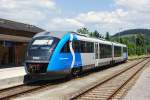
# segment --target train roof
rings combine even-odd
[[[51,36],[56,37],[60,39],[65,35],[70,33],[72,32],[64,31],[52,31],[50,32],[45,31],[41,32],[35,35],[33,38],[41,36]]]
[[[104,40],[105,39],[99,39],[88,37],[81,36],[77,36],[78,39],[80,40],[92,42],[96,42],[104,44],[112,45],[112,42]]]
[[[114,46],[118,46],[127,47],[126,45],[120,43],[114,42],[113,43]]]
[[[53,31],[49,32],[43,31],[45,32],[41,32],[37,34],[32,38],[35,38],[41,36],[51,36],[56,37],[60,39],[61,39],[64,35],[72,33],[77,35],[78,39],[81,40],[93,42],[99,42],[100,43],[112,45],[112,44],[116,46],[128,47],[126,45],[119,43],[108,41],[107,40],[94,38],[88,37],[82,34],[80,34],[76,32],[62,31]]]

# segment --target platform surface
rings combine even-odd
[[[0,69],[0,80],[3,79],[9,78],[13,77],[22,76],[26,74],[25,71],[24,67],[22,66],[20,67],[6,68]]]
[[[6,68],[0,69],[0,89],[2,89],[14,86],[18,85],[23,84],[24,80],[24,77],[26,74],[25,70],[23,66],[19,66],[21,67]]]
[[[150,66],[149,64],[148,68],[145,69],[139,78],[134,86],[130,89],[126,95],[127,96],[124,96],[123,100],[150,100]]]

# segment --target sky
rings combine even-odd
[[[127,29],[144,28],[149,28],[150,26],[150,0],[98,0],[0,0],[0,18],[8,19],[11,20],[25,23],[35,25],[48,31],[75,31],[80,28],[82,27],[86,27],[91,31],[98,30],[100,33],[105,35],[106,32],[108,32],[112,35],[116,33]]]

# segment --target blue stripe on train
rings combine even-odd
[[[71,54],[72,53],[60,53],[61,50],[65,43],[70,40],[70,34],[65,35],[62,39],[61,39],[53,53],[53,55],[52,55],[48,65],[47,71],[54,71],[63,70],[70,69],[73,58]],[[80,53],[75,53],[75,62],[74,67],[77,67],[82,66],[81,56]],[[72,36],[75,37],[72,39],[76,40],[77,40],[77,39],[76,35]]]

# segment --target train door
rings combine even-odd
[[[95,66],[99,66],[98,65],[99,60],[98,62],[99,58],[99,47],[98,43],[95,43],[95,47],[94,45],[95,49],[94,48],[95,52],[94,50],[95,54]]]

